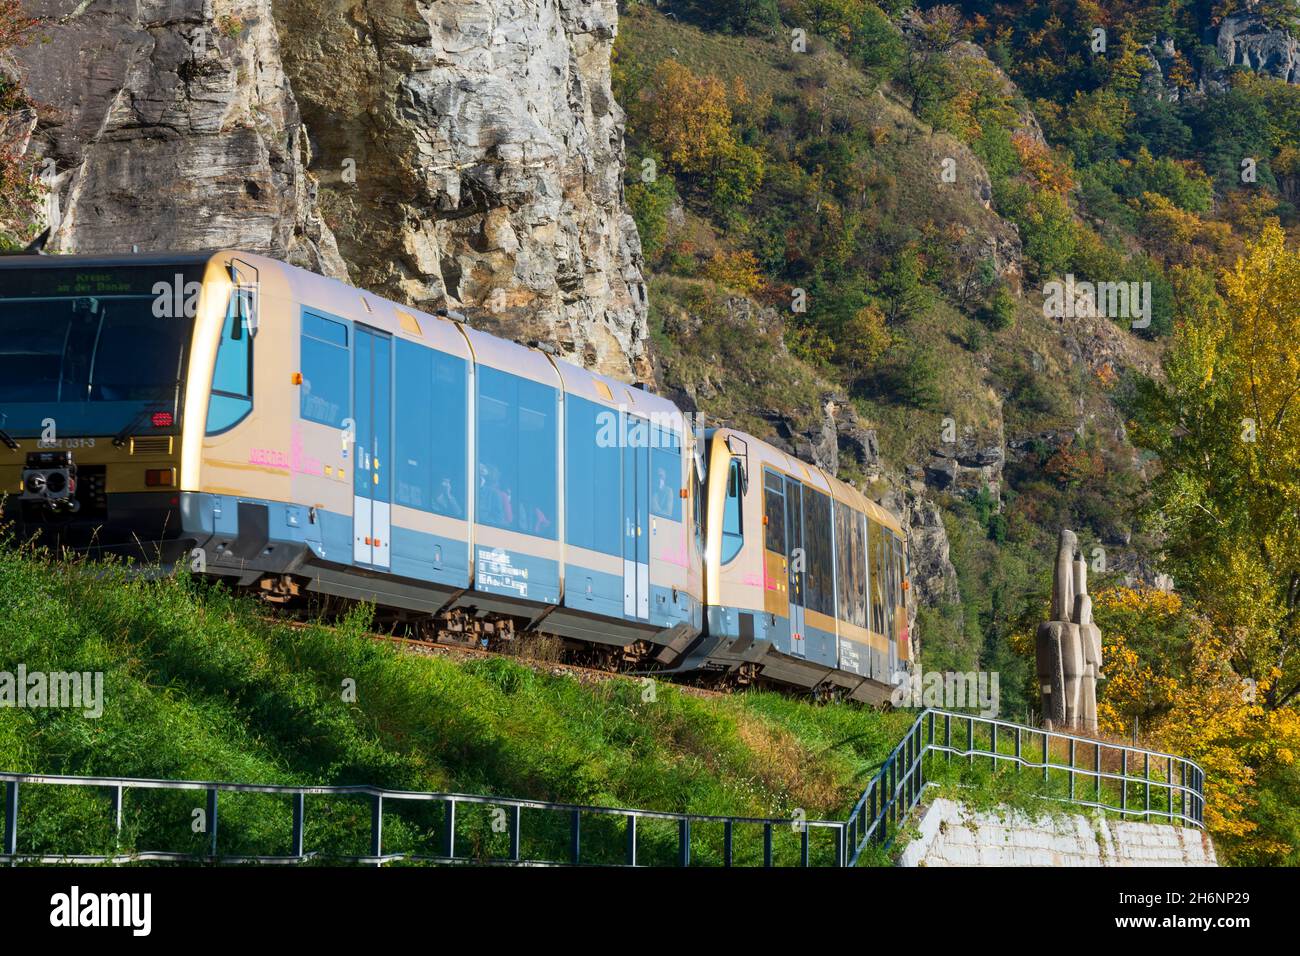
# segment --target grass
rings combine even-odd
[[[336,626],[291,627],[266,618],[264,606],[188,575],[144,579],[119,566],[62,562],[32,550],[0,545],[0,670],[103,672],[103,715],[93,720],[77,710],[0,707],[0,768],[13,772],[172,778],[283,784],[367,784],[393,789],[504,795],[560,802],[703,814],[844,819],[872,772],[914,718],[846,705],[822,706],[770,693],[704,696],[661,682],[647,701],[640,680],[581,682],[507,657],[465,661],[406,653],[366,638],[370,609],[359,607]],[[99,852],[110,843],[107,792],[26,788],[19,831],[21,851]],[[122,846],[200,851],[206,839],[189,827],[203,794],[130,791]],[[285,853],[291,808],[283,796],[222,795],[219,848],[226,853]],[[340,853],[365,852],[370,810],[364,800],[309,798],[308,848]],[[439,804],[394,810],[385,818],[385,849],[413,848],[437,837]],[[489,851],[502,836],[488,825],[490,813],[466,810],[456,833],[462,849]],[[584,848],[621,847],[621,819],[584,821]],[[676,833],[659,834],[647,823],[647,852],[674,844]],[[720,838],[701,832],[696,855],[706,861]],[[759,852],[755,836],[736,834],[747,855]],[[779,835],[779,853],[792,852],[793,831]],[[565,839],[568,820],[559,820],[554,838]],[[550,823],[526,828],[542,840]]]

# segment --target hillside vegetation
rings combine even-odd
[[[584,682],[507,658],[457,660],[402,652],[364,636],[370,612],[360,607],[337,627],[293,627],[267,619],[265,606],[186,576],[144,580],[116,568],[64,563],[6,546],[0,550],[0,670],[103,672],[103,716],[90,719],[77,710],[0,708],[0,767],[8,771],[275,783],[366,784],[395,789],[504,795],[554,801],[712,814],[843,819],[881,761],[914,718],[906,713],[883,714],[853,706],[819,706],[769,693],[698,695],[673,685],[624,679]],[[105,796],[41,808],[35,787],[24,797],[23,840],[89,853],[107,840]],[[248,798],[222,805],[222,848],[284,852],[287,804]],[[131,795],[128,816],[141,845],[165,839],[177,850],[202,844],[188,828],[194,796]],[[309,836],[309,849],[330,846],[363,852],[368,811],[358,800],[354,816],[329,816]],[[425,832],[410,820],[387,827],[385,845],[394,850]]]

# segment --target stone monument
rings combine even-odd
[[[1102,641],[1100,631],[1092,620],[1091,599],[1087,592],[1087,567],[1082,555],[1077,552],[1077,538],[1071,530],[1061,530],[1053,580],[1052,619],[1040,625],[1037,633],[1036,654],[1044,728],[1095,732],[1097,728],[1096,685],[1101,672]]]

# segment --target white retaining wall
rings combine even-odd
[[[951,800],[942,798],[934,800],[925,810],[919,823],[920,835],[906,847],[898,865],[911,866],[1218,866],[1211,839],[1200,830],[1166,824],[1140,823],[1078,813],[1033,818],[1019,811],[973,811]]]

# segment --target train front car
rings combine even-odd
[[[21,537],[34,536],[44,544],[91,554],[113,553],[150,560],[174,560],[193,544],[184,537],[180,512],[181,443],[194,327],[204,310],[225,310],[233,283],[207,283],[207,255],[152,256],[0,256],[0,486],[4,494],[4,514]]]
[[[804,688],[824,696],[843,696],[875,703],[886,701],[898,670],[909,667],[910,651],[903,595],[906,572],[902,530],[894,518],[850,486],[749,435],[722,428],[710,434],[708,457],[706,580],[708,637],[692,651],[692,665],[729,671],[743,682],[754,680]]]

